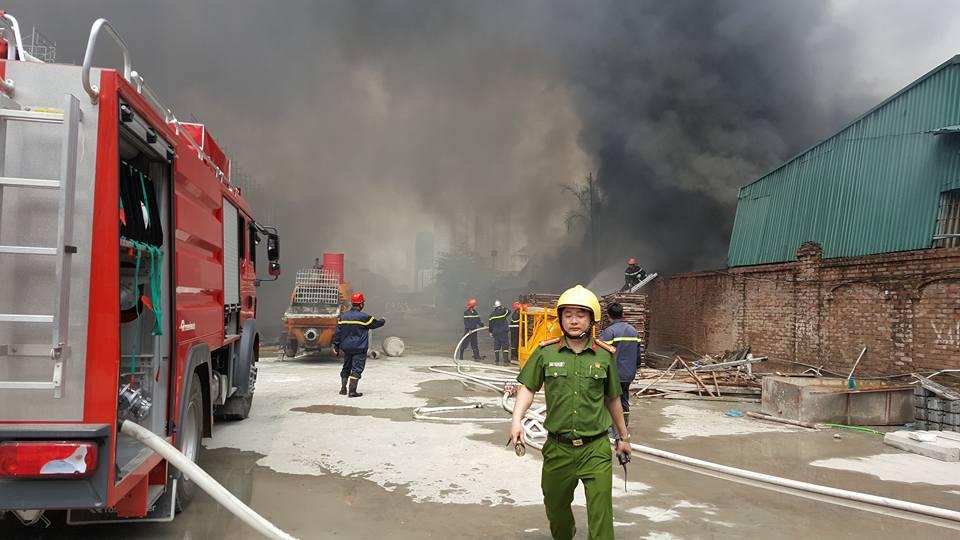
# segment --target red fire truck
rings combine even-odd
[[[92,26],[82,66],[41,63],[24,50],[16,18],[0,11],[0,181],[0,514],[13,513],[25,523],[38,522],[46,510],[66,510],[68,524],[123,520],[168,520],[188,504],[198,488],[157,454],[117,429],[120,422],[133,422],[168,440],[195,462],[204,436],[211,436],[214,418],[245,419],[254,395],[260,340],[256,323],[258,270],[276,279],[280,272],[277,230],[257,223],[239,188],[230,184],[230,161],[203,125],[183,123],[153,95],[133,66],[124,41],[104,18]],[[123,53],[123,70],[92,67],[94,48],[107,37]],[[266,239],[266,259],[259,269],[256,252],[261,239]]]

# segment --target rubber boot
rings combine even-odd
[[[348,378],[344,378],[340,379],[342,380],[341,388],[339,392],[340,395],[347,395],[347,390]]]
[[[501,355],[500,351],[495,351],[495,365],[499,366],[501,365],[501,361],[500,356]]]
[[[357,392],[357,388],[359,379],[353,378],[349,378],[349,390],[348,397],[352,398],[355,397],[360,397],[364,394]]]

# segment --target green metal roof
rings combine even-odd
[[[728,266],[742,266],[794,260],[797,248],[806,240],[821,243],[825,257],[847,257],[931,247],[941,191],[960,187],[960,137],[950,129],[960,123],[960,58],[959,54],[881,103],[843,129],[740,189],[734,226],[728,253]]]

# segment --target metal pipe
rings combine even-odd
[[[93,103],[97,103],[99,96],[99,89],[96,85],[92,85],[90,81],[90,75],[96,43],[101,29],[106,29],[108,33],[120,47],[123,58],[123,71],[125,80],[132,83],[132,68],[130,54],[127,46],[116,30],[112,26],[107,19],[101,18],[96,20],[92,26],[88,39],[82,67],[82,84],[84,89],[91,99]]]
[[[26,59],[20,30],[18,22],[16,18],[8,13],[3,13],[3,18],[7,19],[10,23],[10,27],[14,35],[15,45],[14,49],[8,51],[8,60],[16,60],[17,55],[19,55],[21,61]]]
[[[241,501],[167,441],[145,428],[131,421],[123,421],[120,425],[120,431],[139,441],[162,456],[173,466],[181,471],[220,504],[263,536],[271,539],[288,540],[294,540],[294,537],[278,528]]]
[[[863,347],[847,378],[848,383],[853,377],[853,375],[864,355],[868,347]]]

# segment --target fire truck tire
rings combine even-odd
[[[291,340],[286,343],[284,347],[284,353],[286,357],[290,358],[294,358],[298,351],[298,342],[295,340]]]
[[[216,409],[216,416],[224,420],[242,420],[248,418],[252,406],[253,394],[243,396],[233,396],[227,399],[225,403]],[[255,371],[255,365],[250,368]]]
[[[193,463],[198,463],[202,447],[201,441],[203,433],[203,417],[204,413],[203,398],[201,387],[202,383],[198,374],[194,373],[190,384],[189,396],[184,409],[183,424],[181,431],[182,439],[179,450]],[[194,498],[199,489],[197,485],[189,479],[186,475],[182,475],[177,484],[176,510],[180,512],[187,508]]]

